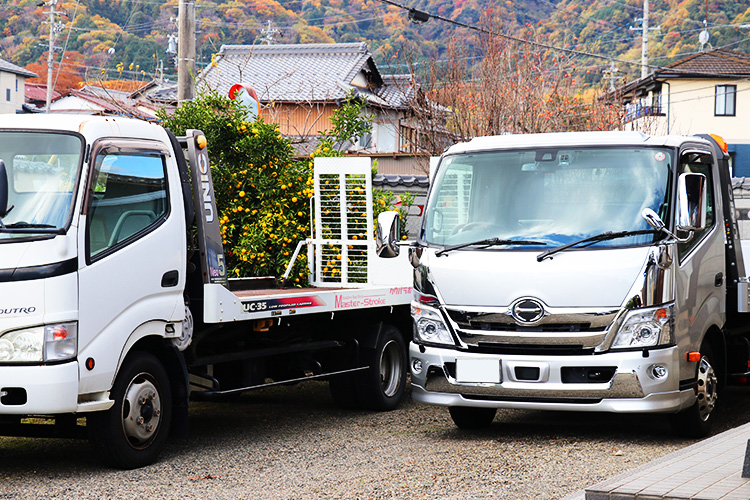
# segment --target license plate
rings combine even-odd
[[[500,360],[494,359],[458,359],[456,362],[456,378],[458,382],[475,383],[493,383],[497,384],[502,381],[501,372],[501,365]]]

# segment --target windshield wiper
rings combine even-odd
[[[39,234],[65,234],[66,232],[64,228],[58,228],[57,226],[46,224],[32,224],[24,222],[19,222],[11,224],[2,224],[0,221],[0,233],[16,233]]]
[[[660,231],[652,230],[638,230],[634,231],[607,232],[573,242],[545,251],[537,256],[537,261],[540,262],[549,257],[557,253],[573,247],[587,243],[590,245],[598,242],[632,236],[648,234],[656,234]]]
[[[515,240],[495,238],[490,238],[446,247],[440,250],[435,253],[436,257],[443,255],[451,251],[463,248],[470,246],[479,245],[483,246],[483,248],[487,248],[491,246],[508,245],[546,245],[545,242],[526,240]]]

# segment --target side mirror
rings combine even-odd
[[[0,159],[0,217],[5,217],[8,212],[8,180],[7,173],[4,161]]]
[[[706,224],[707,206],[706,175],[698,173],[682,173],[678,180],[678,198],[677,229],[685,231],[694,231],[704,229]]]
[[[388,211],[379,214],[377,222],[376,245],[376,250],[378,257],[385,258],[392,258],[398,256],[400,251],[398,244],[400,232],[399,215],[397,211]]]
[[[664,223],[656,212],[649,208],[645,208],[641,213],[642,218],[644,218],[649,225],[655,229],[660,231],[665,229],[665,225]]]

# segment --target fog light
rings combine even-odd
[[[655,365],[651,365],[649,368],[649,374],[652,378],[657,380],[666,378],[668,374],[668,370],[666,366],[659,364]]]
[[[413,359],[412,362],[412,371],[415,375],[419,375],[422,371],[423,369],[423,365],[421,360],[419,359]]]

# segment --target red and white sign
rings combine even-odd
[[[247,117],[248,121],[252,123],[260,116],[260,103],[256,92],[249,84],[235,84],[230,89],[228,95],[232,100],[239,100],[251,110]]]

